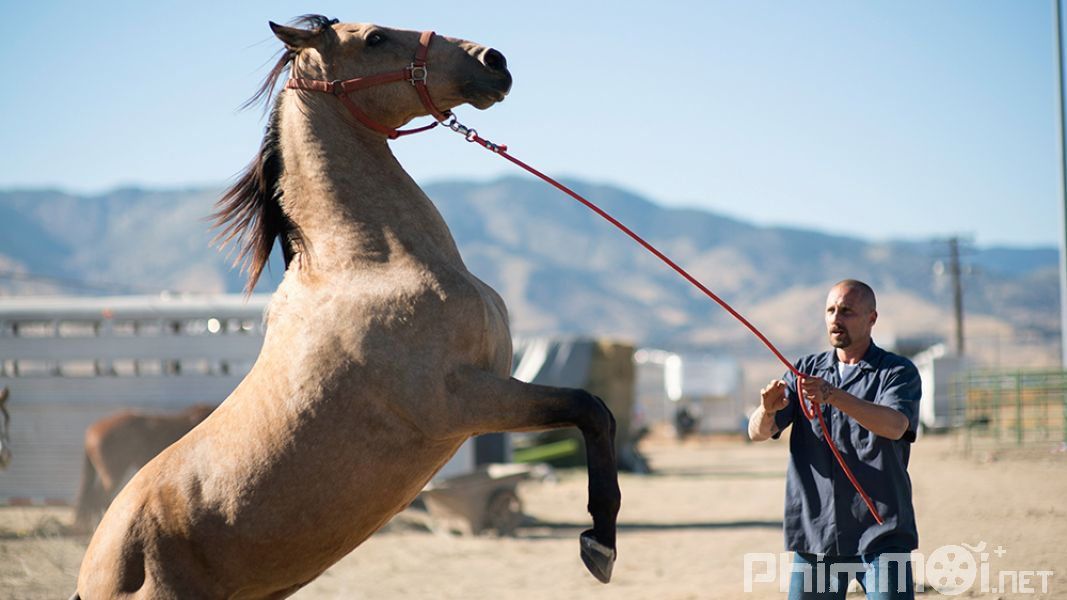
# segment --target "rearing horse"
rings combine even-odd
[[[221,201],[217,215],[226,237],[239,239],[252,288],[276,238],[280,238],[288,267],[271,303],[263,347],[249,375],[210,417],[140,470],[114,501],[96,531],[82,563],[77,589],[83,598],[283,598],[310,582],[403,509],[467,438],[478,433],[578,426],[586,439],[592,528],[580,536],[580,556],[597,579],[608,582],[615,557],[616,519],[620,499],[613,446],[614,420],[603,402],[585,391],[530,385],[510,378],[511,343],[504,303],[494,291],[468,271],[439,212],[392,155],[387,142],[397,128],[418,116],[443,113],[466,102],[482,110],[503,99],[512,84],[503,54],[464,40],[305,16],[298,27],[270,26],[287,49],[257,96],[269,96],[276,80],[289,68],[290,82],[274,103],[259,156]]]

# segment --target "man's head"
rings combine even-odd
[[[877,319],[876,300],[873,290],[866,283],[849,279],[838,283],[831,288],[826,301],[825,319],[830,343],[835,348],[856,353],[865,352],[871,338],[871,331]]]

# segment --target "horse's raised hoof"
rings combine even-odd
[[[596,579],[605,584],[610,582],[617,551],[598,542],[593,536],[592,530],[587,530],[580,535],[581,558],[586,567]]]

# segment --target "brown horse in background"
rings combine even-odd
[[[289,70],[289,88],[277,95],[258,157],[220,203],[217,215],[225,237],[240,242],[253,289],[276,239],[281,241],[287,272],[271,299],[262,349],[252,369],[230,396],[202,423],[143,467],[115,498],[100,523],[82,561],[77,591],[86,600],[109,598],[177,599],[186,598],[278,599],[288,597],[354,549],[408,505],[467,439],[479,433],[579,427],[587,444],[589,529],[580,534],[577,551],[586,566],[600,581],[609,581],[616,555],[616,520],[620,502],[614,447],[615,421],[605,403],[585,390],[530,385],[510,377],[512,347],[505,305],[499,295],[468,270],[439,211],[392,154],[388,141],[410,119],[468,104],[485,109],[503,99],[513,83],[503,55],[494,49],[455,38],[309,16],[301,20],[309,29],[270,25],[286,49],[259,95],[269,96],[277,79]],[[413,561],[412,576],[431,566]],[[456,146],[441,147],[442,155],[456,152]]]
[[[85,455],[80,489],[77,499],[73,529],[77,532],[90,532],[118,492],[130,472],[137,470],[204,420],[215,408],[211,405],[197,404],[175,413],[163,414],[148,414],[131,410],[123,411],[98,420],[89,426],[85,433]]]
[[[0,415],[4,419],[0,426],[0,470],[5,470],[11,461],[12,455],[10,450],[9,431],[9,426],[10,416],[6,407],[6,402],[9,396],[9,389],[5,386],[0,391]]]

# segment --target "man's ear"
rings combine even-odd
[[[296,28],[277,24],[271,21],[269,25],[271,29],[277,38],[282,41],[289,50],[296,51],[307,47],[311,45],[320,32]]]
[[[878,316],[878,314],[876,310],[871,312],[870,321],[871,326],[872,326],[876,323]]]

